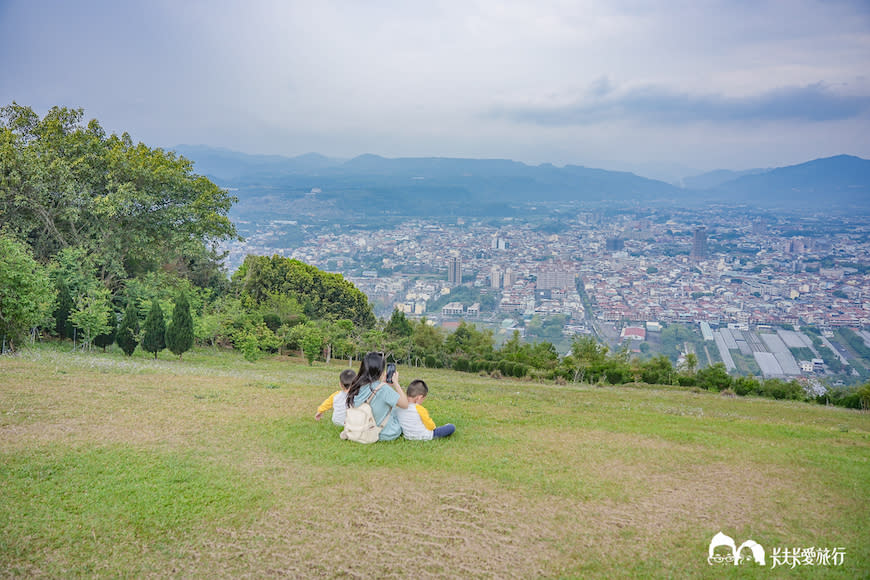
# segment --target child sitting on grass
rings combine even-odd
[[[407,409],[396,408],[404,437],[411,440],[430,440],[434,438],[447,437],[454,433],[456,427],[450,423],[437,427],[426,409],[420,404],[426,397],[428,393],[428,388],[425,382],[421,380],[414,380],[408,386],[406,392],[409,404]]]
[[[319,421],[327,410],[333,409],[332,422],[338,426],[344,426],[346,414],[346,398],[347,392],[353,381],[356,375],[355,370],[347,369],[340,373],[340,380],[341,390],[335,392],[326,399],[318,408],[314,418]]]

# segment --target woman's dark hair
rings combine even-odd
[[[369,352],[362,359],[359,370],[350,387],[348,390],[346,398],[346,405],[350,407],[354,407],[354,399],[362,387],[371,383],[378,381],[383,373],[385,365],[385,358],[383,353],[373,352]]]

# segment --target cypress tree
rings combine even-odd
[[[189,351],[193,344],[194,337],[193,324],[188,301],[185,294],[181,292],[175,302],[171,322],[166,331],[166,344],[170,351],[177,355],[181,359],[183,352]]]
[[[152,302],[152,307],[143,325],[144,335],[142,341],[142,348],[149,352],[154,353],[155,361],[158,353],[166,347],[165,339],[166,329],[162,310],[156,298]]]
[[[107,347],[114,342],[117,329],[117,316],[113,307],[110,307],[107,318],[108,331],[93,338],[94,346],[102,347],[104,353]]]
[[[75,307],[66,282],[60,281],[58,285],[58,296],[57,307],[54,313],[54,317],[56,322],[55,327],[56,332],[60,338],[73,338],[73,326],[69,318],[71,311]]]
[[[116,341],[118,345],[127,356],[131,356],[138,345],[139,322],[138,315],[134,302],[131,300],[127,305],[124,316],[119,327],[116,332]]]

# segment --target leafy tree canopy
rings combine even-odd
[[[38,261],[46,262],[64,248],[82,248],[92,257],[107,288],[115,289],[125,278],[166,267],[207,282],[214,279],[217,256],[214,245],[221,240],[237,237],[236,230],[226,215],[235,199],[204,177],[194,174],[191,162],[170,152],[133,142],[128,134],[108,136],[96,120],[83,124],[83,110],[54,107],[41,119],[32,109],[15,103],[0,109],[0,218],[6,229],[29,243]]]
[[[56,294],[46,269],[36,262],[25,245],[10,238],[0,235],[0,336],[7,340],[16,340],[32,327],[44,323],[54,308]]]
[[[249,255],[233,276],[233,284],[242,296],[261,304],[276,292],[293,298],[303,305],[306,315],[315,319],[348,319],[361,328],[372,328],[375,323],[375,318],[367,297],[349,281],[339,274],[324,272],[315,267],[296,260],[275,255],[271,257]]]

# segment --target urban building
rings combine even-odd
[[[694,261],[699,261],[704,260],[708,257],[707,246],[707,232],[705,227],[700,227],[695,229],[693,237],[693,243],[690,257]]]
[[[607,238],[605,244],[606,251],[611,252],[620,251],[624,249],[624,240],[621,238]]]
[[[575,283],[575,274],[573,271],[561,270],[541,270],[537,276],[537,289],[543,290],[550,289],[566,289],[573,288]]]
[[[448,263],[448,284],[452,286],[460,285],[462,282],[462,268],[461,259],[453,256]]]
[[[504,288],[511,288],[516,280],[512,268],[506,268],[503,274],[503,279],[502,284]]]
[[[464,312],[464,308],[462,304],[458,302],[451,302],[444,306],[441,311],[442,316],[461,316]]]
[[[493,266],[491,270],[490,277],[490,284],[491,288],[496,289],[501,288],[502,280],[502,273],[499,267]]]

